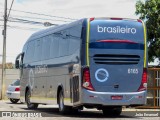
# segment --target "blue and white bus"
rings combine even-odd
[[[27,103],[28,108],[33,109],[37,108],[39,104],[58,104],[60,113],[65,113],[72,109],[76,110],[84,107],[89,108],[96,108],[103,111],[104,114],[111,114],[120,115],[123,106],[137,106],[144,105],[146,102],[147,74],[147,54],[146,31],[143,21],[139,20],[116,18],[85,18],[72,23],[49,28],[33,34],[26,42],[23,48],[22,53],[17,56],[16,61],[16,67],[20,69],[21,73],[20,86],[20,100]]]

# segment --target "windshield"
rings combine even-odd
[[[19,86],[20,84],[20,80],[15,80],[12,84],[12,86]]]
[[[144,42],[144,34],[143,27],[141,22],[134,21],[120,20],[94,20],[89,24],[91,24],[90,31],[90,42],[95,42],[99,40],[129,40],[133,42],[142,43]]]

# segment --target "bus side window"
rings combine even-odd
[[[38,61],[41,60],[41,55],[42,51],[41,53],[42,49],[42,45],[41,42],[42,44],[42,39],[41,38],[36,40],[35,41],[35,48],[34,61]]]
[[[61,58],[62,56],[67,56],[68,55],[68,51],[69,51],[69,39],[68,39],[67,33],[65,31],[64,34],[60,37],[60,40],[59,40],[59,54]],[[65,35],[64,34],[65,34]],[[65,37],[64,37],[65,36]]]
[[[54,35],[54,33],[51,38],[51,42],[50,45],[51,43],[50,48],[50,58],[54,58],[59,57],[59,39],[58,35]]]
[[[21,54],[20,64],[20,68],[23,68],[23,64],[24,52]]]
[[[35,41],[32,41],[28,43],[28,46],[25,59],[26,63],[33,61],[35,49]]]
[[[70,37],[69,42],[69,53],[70,55],[77,51],[80,47],[80,39],[72,37]]]
[[[49,59],[50,55],[50,48],[51,40],[51,36],[46,36],[48,37],[44,37],[42,41],[42,60],[44,60]]]
[[[70,32],[69,43],[69,55],[73,54],[74,53],[79,49],[80,49],[80,44],[81,40],[80,36],[81,38],[81,30],[80,32],[81,28],[82,27],[77,26],[75,27],[70,28]]]
[[[28,44],[25,44],[25,45],[23,49],[23,63],[26,63],[26,55]]]

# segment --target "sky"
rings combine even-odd
[[[135,15],[135,5],[137,0],[14,0],[14,1],[11,12],[10,13],[9,21],[7,23],[8,27],[7,28],[7,48],[6,46],[7,56],[6,61],[8,62],[12,62],[14,63],[16,57],[22,50],[24,44],[31,34],[32,34],[42,29],[43,29],[47,28],[42,24],[38,24],[32,23],[33,24],[19,23],[25,20],[44,23],[45,22],[49,22],[53,24],[65,24],[81,18],[100,17],[114,17],[129,18],[138,19],[138,16]],[[2,58],[1,56],[3,52],[3,38],[2,34],[3,26],[4,4],[4,0],[0,0],[0,63],[2,62]],[[7,7],[9,10],[12,0],[8,0],[8,7]],[[18,20],[21,19],[21,21]]]

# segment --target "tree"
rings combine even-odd
[[[155,58],[159,58],[160,60],[160,0],[145,0],[145,2],[143,2],[144,0],[143,1],[139,0],[138,2],[137,0],[136,6],[136,10],[135,14],[140,16],[139,18],[145,21],[147,29],[148,51],[148,59],[149,61],[153,61]]]

